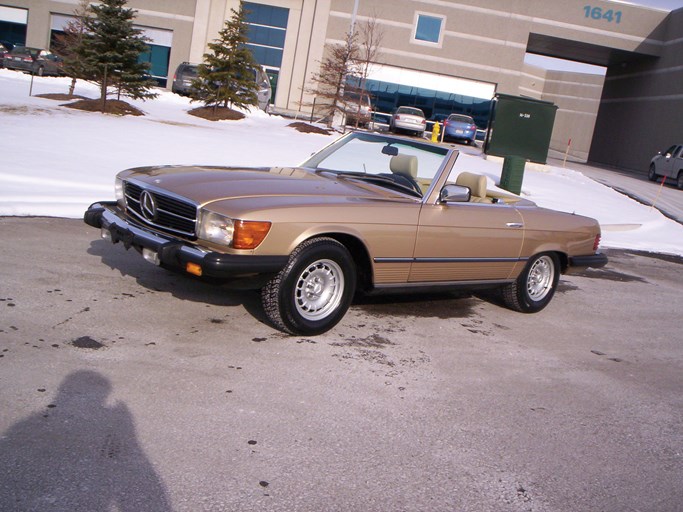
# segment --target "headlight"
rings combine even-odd
[[[115,182],[115,198],[120,208],[125,209],[125,200],[123,182],[122,178],[116,177]]]
[[[228,246],[232,243],[234,231],[234,223],[232,219],[216,213],[207,211],[203,211],[200,220],[200,224],[198,232],[199,238],[215,243]]]

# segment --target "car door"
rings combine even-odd
[[[514,206],[503,203],[497,204],[475,203],[450,203],[448,204],[424,204],[420,214],[413,260],[409,277],[409,282],[505,280],[509,278],[516,263],[520,262],[520,255],[524,234],[523,218]]]
[[[671,177],[674,158],[674,155],[678,153],[680,149],[680,146],[672,146],[663,153],[661,157],[657,162],[656,169],[657,167],[657,174],[669,177]]]

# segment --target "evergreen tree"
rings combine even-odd
[[[148,39],[142,35],[141,30],[133,28],[134,10],[125,8],[126,0],[101,0],[101,3],[89,5],[93,16],[84,18],[85,34],[82,44],[77,50],[85,65],[84,77],[100,85],[101,100],[104,106],[109,86],[114,85],[124,94],[136,99],[152,98],[157,95],[149,90],[157,84],[148,75],[149,63],[139,61],[140,56],[148,50]]]
[[[193,99],[201,101],[207,106],[213,106],[215,110],[218,106],[243,108],[257,104],[257,85],[254,78],[254,69],[259,65],[255,62],[250,50],[246,47],[248,26],[244,21],[246,12],[241,1],[238,12],[231,8],[232,15],[219,33],[219,38],[208,44],[210,52],[203,55],[204,62],[198,66],[198,75],[193,84],[194,91]]]

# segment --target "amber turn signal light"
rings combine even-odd
[[[271,226],[271,222],[237,220],[234,225],[234,229],[232,246],[236,249],[254,249],[259,246],[269,232]]]
[[[191,274],[198,276],[202,276],[202,269],[200,265],[195,263],[189,262],[186,265],[186,271]]]

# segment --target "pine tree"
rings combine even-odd
[[[194,91],[193,99],[201,101],[207,106],[214,106],[214,112],[219,105],[225,108],[234,106],[243,109],[257,104],[257,85],[254,79],[254,69],[259,65],[255,62],[250,50],[246,47],[248,26],[244,21],[246,12],[241,1],[238,12],[231,8],[232,15],[219,33],[219,38],[208,44],[210,52],[203,55],[204,62],[198,66],[198,75],[193,84]]]
[[[84,74],[86,78],[99,84],[103,110],[109,86],[115,85],[120,92],[135,99],[155,98],[156,94],[149,90],[157,84],[148,76],[149,63],[139,61],[141,55],[148,50],[148,39],[142,35],[141,30],[134,28],[135,10],[125,8],[126,0],[101,0],[101,3],[89,5],[93,16],[84,19],[86,33],[81,45],[77,50],[85,66]]]

